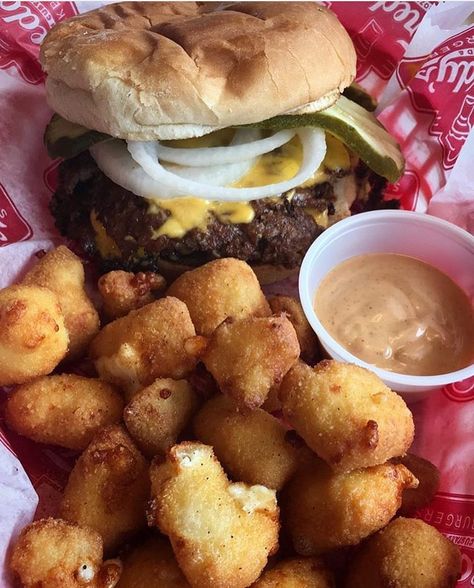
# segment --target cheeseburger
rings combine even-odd
[[[55,112],[44,136],[51,157],[63,157],[59,170],[59,183],[50,207],[62,234],[80,243],[85,251],[100,259],[103,269],[157,270],[170,275],[219,257],[237,257],[250,263],[264,281],[275,280],[297,270],[308,247],[325,228],[354,212],[395,205],[383,199],[385,184],[397,180],[403,170],[403,159],[396,143],[371,113],[372,100],[353,84],[357,56],[350,38],[333,13],[316,3],[284,2],[205,3],[183,2],[126,2],[109,5],[63,22],[52,29],[41,47],[41,62],[47,74],[47,100]]]

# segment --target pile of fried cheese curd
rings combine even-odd
[[[4,417],[8,428],[34,441],[75,450],[78,456],[62,495],[57,518],[36,520],[12,540],[8,566],[17,584],[30,588],[120,587],[125,588],[363,587],[444,588],[456,585],[461,563],[459,549],[430,525],[409,516],[432,500],[438,486],[438,470],[432,463],[408,453],[414,437],[413,416],[403,400],[371,372],[353,365],[318,359],[318,343],[297,300],[286,296],[266,298],[250,266],[236,259],[219,259],[181,275],[170,286],[157,274],[113,271],[99,278],[97,310],[84,288],[84,268],[79,258],[63,245],[42,256],[21,282],[0,291],[0,385],[9,388]]]

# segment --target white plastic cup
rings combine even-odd
[[[338,222],[317,238],[306,254],[301,267],[299,279],[299,292],[302,305],[307,318],[325,350],[335,360],[357,364],[374,372],[392,389],[400,393],[407,402],[419,401],[431,392],[451,383],[458,382],[474,375],[474,364],[454,372],[432,376],[414,376],[396,373],[376,367],[354,356],[336,341],[327,331],[319,320],[314,309],[314,297],[320,282],[335,266],[352,257],[370,253],[391,253],[408,255],[432,265],[447,275],[463,289],[472,302],[474,298],[474,236],[448,222],[429,215],[406,211],[387,210],[362,213]]]

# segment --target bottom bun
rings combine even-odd
[[[271,284],[295,275],[299,272],[299,267],[290,269],[280,266],[273,266],[268,264],[256,265],[250,264],[258,279],[261,285]],[[158,271],[170,282],[174,281],[178,276],[187,271],[196,269],[196,266],[191,266],[162,259],[158,259],[155,263]]]

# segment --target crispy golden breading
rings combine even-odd
[[[123,560],[123,570],[117,588],[189,588],[189,585],[178,565],[169,542],[163,537],[156,536],[148,539],[134,548]]]
[[[461,554],[458,548],[433,527],[417,519],[397,518],[384,529],[366,541],[352,559],[345,582],[345,588],[385,588],[389,587],[400,588],[454,588],[461,571]]]
[[[151,303],[135,311],[106,325],[93,340],[90,347],[90,354],[101,378],[130,392],[151,384],[158,377],[168,377],[179,379],[187,375],[194,367],[196,360],[185,351],[184,344],[187,339],[195,335],[195,330],[185,304],[176,298],[167,297]]]
[[[92,588],[113,588],[119,579],[121,567],[118,561],[102,562],[103,551],[101,535],[91,529],[51,518],[36,521],[23,529],[13,548],[10,562],[12,570],[16,573],[24,588],[81,588],[85,586]]]
[[[384,384],[377,375],[363,368],[330,360],[323,360],[313,369],[301,362],[295,365],[284,378],[279,393],[284,415],[313,451],[327,462],[335,471],[344,472],[363,467],[380,464],[393,457],[403,455],[412,444],[414,433],[413,418],[403,399]]]
[[[274,568],[265,572],[256,583],[252,585],[252,588],[335,588],[335,583],[333,575],[320,559],[316,558],[292,558],[280,561]]]
[[[153,464],[150,471],[152,483],[149,523],[157,525],[161,531],[169,536],[176,558],[188,581],[195,588],[245,588],[257,579],[267,562],[267,558],[278,549],[278,508],[276,502],[275,492],[262,486],[248,486],[242,483],[230,484],[211,447],[195,442],[185,442],[173,447],[168,454],[166,462],[159,465]]]
[[[152,302],[155,298],[154,294],[157,294],[165,289],[166,285],[166,281],[161,275],[151,272],[143,272],[133,273],[120,270],[115,270],[102,275],[98,281],[98,289],[101,295],[103,302],[103,308],[107,317],[112,320],[126,315],[131,311],[142,307]]]
[[[257,278],[251,268],[246,262],[232,258],[223,258],[208,263],[196,269],[185,273],[178,277],[168,290],[169,295],[177,297],[186,303],[198,334],[208,336],[227,318],[240,319],[252,316],[263,317],[271,314],[270,308],[264,296]]]
[[[301,351],[300,355],[303,360],[310,365],[314,365],[320,357],[319,346],[318,340],[304,313],[303,309],[299,301],[295,298],[288,296],[279,295],[272,297],[268,300],[273,313],[277,315],[284,313],[290,321],[295,329],[298,339]]]
[[[259,318],[252,317],[236,321],[227,320],[216,329],[208,341],[203,341],[204,350],[200,354],[203,363],[216,380],[221,391],[235,400],[240,407],[256,408],[262,405],[272,387],[279,385],[283,377],[299,357],[299,346],[295,331],[289,320],[283,316]],[[196,343],[204,338],[195,337]],[[188,342],[188,349],[193,341]]]
[[[99,329],[99,319],[98,314],[91,301],[88,297],[84,288],[85,279],[83,266],[81,260],[65,246],[61,246],[47,253],[26,275],[23,280],[23,284],[43,286],[53,291],[58,297],[65,320],[65,325],[69,335],[69,347],[67,359],[74,359],[84,354],[88,345]]]
[[[153,384],[135,393],[131,401],[124,410],[124,421],[131,436],[146,456],[151,457],[158,454],[164,455],[176,442],[178,436],[188,423],[192,416],[199,406],[199,398],[189,383],[185,380],[157,379]]]
[[[88,526],[100,533],[104,541],[104,548],[109,551],[114,549],[131,534],[146,526],[145,508],[149,492],[148,465],[123,428],[118,425],[112,425],[101,430],[93,439],[91,443],[79,458],[71,472],[64,494],[60,510],[62,518],[69,521]]]
[[[0,290],[0,386],[5,386],[24,383],[38,376],[49,374],[65,356],[68,348],[69,337],[65,327],[64,318],[58,298],[55,293],[48,289],[39,286],[17,285]]]
[[[356,545],[364,538],[385,526],[396,513],[401,503],[403,489],[417,486],[417,480],[402,464],[396,465],[389,463],[346,473],[335,473],[322,461],[316,460],[312,466],[298,472],[285,488],[281,502],[283,523],[290,535],[296,552],[302,555],[318,555],[343,546]]]
[[[438,491],[440,480],[440,473],[438,468],[429,461],[413,454],[408,454],[395,460],[396,463],[401,463],[409,469],[419,481],[419,486],[415,489],[408,489],[404,491],[402,499],[402,504],[398,514],[407,515],[412,515],[419,509],[424,507],[430,503]]]
[[[288,431],[277,419],[261,409],[240,413],[232,400],[219,394],[208,401],[194,418],[194,430],[197,438],[204,443],[212,446],[217,457],[233,480],[242,481],[248,484],[260,484],[279,491],[291,477],[305,458],[309,459],[310,451],[303,446],[298,448],[287,435]]]
[[[111,385],[96,379],[87,378],[72,374],[61,375],[44,376],[16,388],[9,397],[6,404],[5,413],[7,424],[18,433],[38,442],[54,444],[75,450],[84,450],[90,442],[95,433],[107,425],[121,422],[124,403],[118,391]]]
[[[270,389],[266,399],[261,408],[272,414],[275,413],[281,414],[282,405],[279,399],[279,391],[280,385],[278,384]]]

